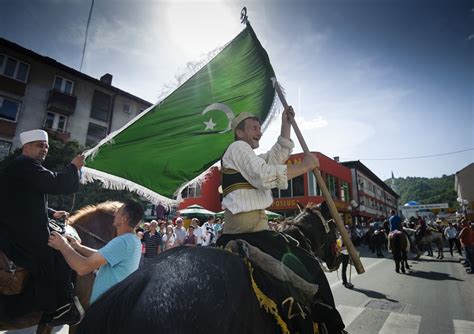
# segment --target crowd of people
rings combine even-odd
[[[187,228],[184,226],[183,217],[177,217],[173,220],[168,221],[164,219],[153,220],[150,222],[141,222],[135,230],[142,244],[142,255],[141,266],[145,266],[149,263],[151,259],[155,257],[162,252],[171,248],[179,246],[214,246],[218,237],[222,234],[223,228],[223,223],[220,218],[211,216],[206,219],[191,218],[191,222]]]

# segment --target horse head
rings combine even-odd
[[[326,203],[324,202],[316,206],[309,203],[295,219],[294,226],[298,228],[305,237],[305,239],[314,255],[326,263],[327,266],[330,271],[336,270],[341,262],[340,256],[337,251],[337,232],[335,222],[329,218],[329,210]]]
[[[114,215],[123,204],[123,203],[115,201],[109,201],[94,205],[90,205],[80,209],[68,218],[68,224],[76,229],[83,243],[84,244],[95,249],[99,249],[116,236],[116,229],[113,225],[114,219]]]

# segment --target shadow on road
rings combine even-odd
[[[406,275],[422,278],[424,279],[435,280],[439,281],[446,280],[462,281],[464,280],[453,277],[448,274],[444,273],[429,271],[422,271],[412,270]]]
[[[398,302],[398,300],[396,300],[389,298],[384,294],[376,291],[364,289],[356,288],[354,287],[352,290],[363,294],[370,298],[375,299],[384,299],[391,302]]]
[[[412,263],[421,262],[445,262],[458,263],[460,262],[459,259],[449,259],[443,258],[445,259],[426,258],[420,258],[416,259],[409,260],[414,262]]]

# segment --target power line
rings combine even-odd
[[[94,0],[92,0],[91,6],[86,27],[85,38],[84,42],[82,55],[80,67],[80,71],[82,71],[82,69],[85,53],[87,43],[89,27],[91,19],[94,4]]]
[[[442,156],[450,155],[474,150],[474,148],[467,148],[467,149],[456,151],[444,153],[430,155],[420,156],[405,157],[389,158],[359,158],[358,160],[384,161],[393,160],[405,160],[418,159],[435,157]],[[341,160],[352,160],[345,158],[341,158]]]

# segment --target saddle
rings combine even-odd
[[[17,265],[12,261],[0,250],[0,294],[5,295],[14,295],[22,293],[30,274],[26,269],[22,267]]]
[[[308,281],[298,273],[291,268],[272,256],[267,251],[260,248],[264,244],[270,241],[263,239],[262,244],[254,245],[250,241],[237,238],[223,243],[225,249],[241,257],[249,268],[249,276],[253,292],[263,310],[274,318],[282,333],[300,333],[304,334],[317,333],[318,324],[314,323],[311,316],[316,294],[319,290],[319,285]],[[284,238],[280,233],[280,238]],[[290,242],[296,242],[295,239]]]

